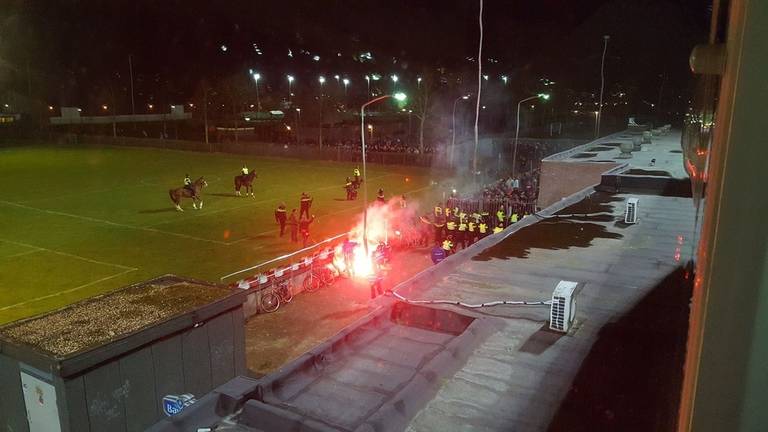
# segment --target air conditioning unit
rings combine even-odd
[[[566,333],[570,330],[574,320],[576,312],[576,294],[579,283],[571,281],[560,281],[556,286],[553,293],[550,314],[550,329],[553,330]]]
[[[627,224],[633,224],[637,223],[638,219],[638,205],[639,201],[638,198],[629,198],[626,205],[624,221]]]

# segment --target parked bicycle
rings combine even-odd
[[[270,313],[276,311],[282,303],[289,303],[293,298],[291,279],[286,279],[275,283],[272,288],[266,289],[261,294],[260,304],[262,311]]]
[[[318,266],[312,267],[311,271],[308,273],[303,282],[303,287],[306,292],[315,292],[323,286],[327,286],[333,284],[339,274],[336,271],[324,265],[322,266]]]

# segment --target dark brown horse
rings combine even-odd
[[[242,174],[234,177],[235,195],[241,196],[240,191],[241,187],[245,187],[245,191],[246,195],[254,196],[253,191],[252,185],[254,178],[258,177],[255,171],[251,171],[250,173],[246,175]]]
[[[183,211],[180,205],[182,198],[191,198],[193,202],[193,208],[198,209],[198,202],[199,204],[199,208],[202,209],[203,203],[200,194],[203,187],[207,186],[207,183],[202,176],[191,184],[190,187],[182,187],[169,190],[169,195],[175,206],[177,211]]]

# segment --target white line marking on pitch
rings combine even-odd
[[[3,311],[31,303],[36,302],[50,298],[77,291],[107,280],[115,278],[136,270],[138,269],[131,268],[119,273],[109,276],[81,285],[77,287],[57,292],[43,296],[21,302],[8,306],[0,307],[0,311]]]
[[[43,250],[38,248],[36,249],[6,256],[0,256],[0,259],[7,259],[19,257],[36,253],[43,251]]]
[[[137,270],[137,268],[101,261],[96,260],[73,254],[68,253],[46,248],[33,245],[25,243],[8,240],[4,239],[0,239],[0,242],[3,242],[20,246],[37,249],[37,251],[45,251],[64,256],[66,256],[93,263],[98,264],[111,266],[119,268],[126,270]]]
[[[55,215],[64,216],[77,219],[130,229],[150,232],[173,236],[193,240],[223,245],[227,245],[227,243],[225,242],[197,237],[179,233],[170,232],[148,227],[135,226],[84,216],[68,213],[51,210],[48,210],[8,201],[0,200],[0,203],[8,205]]]

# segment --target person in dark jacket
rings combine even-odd
[[[310,216],[310,208],[313,200],[306,192],[302,192],[300,200],[300,209],[299,218],[303,218],[305,214],[308,219]]]
[[[285,227],[287,220],[286,208],[285,203],[281,203],[275,211],[275,221],[279,224],[280,228],[280,232],[279,236],[282,237],[284,234]]]
[[[306,249],[310,233],[309,232],[309,228],[312,222],[314,221],[315,217],[313,214],[312,216],[307,218],[301,217],[299,221],[299,230],[301,234],[303,241],[303,247]]]
[[[291,242],[298,242],[298,226],[299,224],[296,213],[296,209],[292,209],[291,213],[288,218],[287,224],[290,228],[291,234]]]

